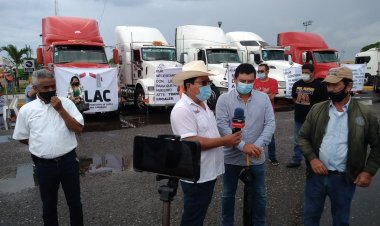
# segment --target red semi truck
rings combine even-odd
[[[56,79],[57,89],[57,95],[62,96],[67,96],[70,80],[73,76],[77,76],[80,80],[81,85],[84,87],[84,98],[86,102],[90,104],[90,109],[84,113],[109,112],[117,111],[118,105],[118,93],[117,68],[110,68],[107,59],[105,49],[105,45],[100,34],[97,21],[93,19],[69,17],[52,16],[50,17],[42,18],[42,46],[37,49],[37,60],[38,64],[42,64],[42,67],[54,71]],[[114,63],[118,64],[118,51],[113,49]]]
[[[315,69],[314,74],[315,78],[320,79],[325,78],[330,68],[339,67],[339,62],[338,54],[337,50],[329,48],[326,43],[320,35],[314,33],[304,32],[284,32],[278,34],[277,41],[277,45],[285,47],[285,55],[290,55],[293,61],[300,64],[303,64],[307,62],[313,64]]]

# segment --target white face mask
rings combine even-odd
[[[304,81],[309,81],[310,79],[310,74],[304,74],[304,73],[301,75],[301,79]]]

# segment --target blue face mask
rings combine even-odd
[[[266,74],[264,73],[257,73],[257,77],[260,79],[265,79],[266,78]]]
[[[208,86],[203,86],[199,88],[199,94],[196,95],[196,96],[199,100],[203,102],[204,101],[209,99],[212,93],[212,91],[210,85],[206,85]]]
[[[249,84],[238,82],[237,87],[237,91],[241,94],[247,94],[251,92],[253,88],[253,83],[249,83]]]

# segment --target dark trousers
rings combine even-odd
[[[74,150],[63,156],[52,160],[50,159],[42,159],[32,155],[33,161],[36,167],[40,191],[43,207],[43,215],[44,225],[58,225],[57,208],[58,190],[61,183],[69,209],[70,215],[70,221],[71,225],[83,225],[83,215],[80,194],[79,169],[79,163],[75,151]]]
[[[181,223],[181,226],[202,226],[207,212],[208,207],[211,201],[216,180],[206,182],[202,183],[188,183],[181,181],[181,186],[183,191],[184,197],[184,206]]]

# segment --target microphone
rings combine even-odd
[[[244,109],[240,108],[236,108],[234,112],[234,117],[232,119],[232,123],[231,125],[232,129],[232,133],[237,133],[235,132],[241,131],[241,129],[245,126],[245,122]]]

